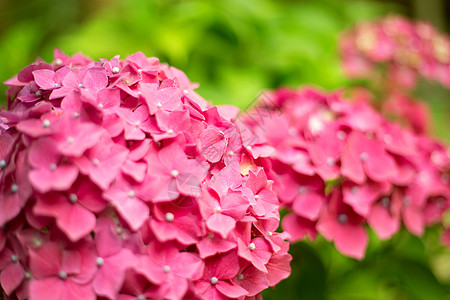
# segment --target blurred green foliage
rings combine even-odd
[[[340,33],[357,21],[385,15],[391,12],[404,13],[404,7],[385,2],[365,1],[305,0],[301,1],[287,0],[272,1],[266,0],[189,0],[185,1],[165,0],[90,0],[0,0],[0,80],[5,81],[39,56],[48,61],[52,60],[53,49],[57,47],[70,54],[80,51],[94,59],[110,58],[119,53],[123,57],[138,51],[154,56],[184,71],[192,81],[201,83],[199,93],[215,104],[235,104],[242,108],[249,106],[261,90],[281,86],[316,85],[326,89],[337,89],[351,84],[344,76],[340,68],[336,43]],[[280,283],[275,290],[264,291],[264,299],[314,299],[347,300],[366,299],[395,300],[399,299],[428,300],[450,299],[450,253],[439,244],[437,230],[432,229],[421,239],[400,231],[391,241],[381,242],[372,235],[367,257],[361,263],[342,256],[327,242],[320,237],[315,242],[302,242],[292,246],[293,261],[291,278]],[[429,91],[430,87],[424,87],[423,98],[431,99],[432,109],[439,122],[438,133],[448,138],[448,93]],[[1,87],[0,93],[4,95],[5,87]]]

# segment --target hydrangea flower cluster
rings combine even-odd
[[[95,62],[81,55],[70,57],[56,50],[54,61],[50,64],[39,60],[23,69],[17,76],[5,83],[9,86],[7,107],[0,112],[0,172],[0,283],[6,298],[71,300],[108,299],[257,299],[261,291],[287,277],[290,273],[287,235],[275,232],[279,224],[279,202],[263,168],[267,161],[244,147],[245,138],[235,120],[239,109],[229,106],[212,106],[194,91],[195,87],[181,71],[137,52],[123,60],[116,57]]]
[[[257,139],[254,143],[266,143],[273,146],[275,150],[270,156],[272,168],[269,175],[275,181],[274,189],[282,202],[290,211],[282,220],[283,229],[287,231],[294,242],[305,237],[314,238],[319,232],[328,240],[333,241],[337,249],[345,255],[359,259],[363,259],[368,242],[368,226],[382,239],[388,239],[398,231],[402,224],[413,234],[421,236],[425,227],[436,223],[441,224],[443,214],[450,208],[450,160],[446,147],[424,135],[419,135],[394,123],[388,121],[364,102],[352,103],[343,100],[339,93],[327,94],[310,89],[298,90],[281,89],[264,94],[259,103],[245,118],[245,122],[254,132]],[[448,242],[448,232],[442,239]]]
[[[387,76],[386,81],[392,88],[410,89],[415,87],[417,79],[421,77],[438,82],[450,89],[450,40],[448,36],[440,33],[430,24],[420,21],[415,23],[401,16],[391,16],[377,21],[361,22],[353,29],[343,34],[339,44],[344,68],[350,77],[379,77],[380,71],[375,69],[383,65]]]
[[[391,16],[375,21],[358,23],[355,27],[343,34],[340,40],[340,52],[344,69],[350,78],[363,78],[369,80],[369,89],[359,87],[350,91],[354,94],[351,98],[372,100],[372,105],[377,106],[383,114],[399,121],[419,134],[428,133],[430,115],[427,103],[417,98],[413,93],[420,78],[440,83],[446,88],[450,88],[450,39],[447,35],[439,33],[431,24],[420,21],[415,23],[401,16]],[[372,96],[373,91],[378,97]]]

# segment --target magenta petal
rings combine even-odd
[[[62,288],[61,296],[60,300],[95,300],[96,296],[91,285],[92,284],[80,285],[71,280],[66,280],[65,283],[63,290]]]
[[[104,259],[104,264],[100,268],[93,282],[93,287],[97,295],[103,296],[108,298],[112,300],[116,299],[118,293],[121,287],[124,280],[125,274],[125,270],[135,265],[137,261],[134,255],[129,249],[124,249],[115,255],[105,258]]]
[[[111,199],[111,202],[116,209],[118,213],[122,216],[130,227],[135,231],[139,229],[144,223],[147,219],[150,212],[149,208],[147,204],[139,200],[134,198],[124,197],[118,197]]]
[[[323,196],[313,192],[311,193],[307,193],[303,195],[300,195],[294,200],[292,208],[298,215],[311,220],[316,220],[318,217],[323,205]]]
[[[11,294],[20,284],[24,278],[25,274],[25,272],[22,266],[19,262],[18,262],[10,264],[7,268],[6,268],[2,270],[0,277],[1,286],[6,293],[8,295],[12,295]]]
[[[213,213],[208,219],[206,223],[207,227],[212,231],[219,233],[223,238],[226,238],[232,229],[233,230],[235,227],[236,222],[232,217],[218,213]]]
[[[248,294],[247,290],[246,290],[240,286],[235,284],[231,284],[225,281],[220,281],[216,284],[216,288],[223,294],[228,297],[233,298],[237,298],[242,297]]]
[[[418,236],[420,236],[423,234],[425,225],[424,222],[424,217],[422,211],[419,209],[411,207],[405,207],[403,213],[403,220],[406,227],[410,232]]]
[[[220,253],[226,252],[238,246],[237,245],[237,244],[233,242],[223,239],[214,236],[211,238],[207,236],[196,244],[197,248],[198,248],[200,257],[204,259],[204,258]]]
[[[400,222],[391,216],[388,210],[381,205],[374,205],[371,210],[369,215],[367,221],[371,228],[375,231],[379,238],[383,240],[391,238],[393,234],[397,232],[400,226]]]
[[[317,233],[315,225],[315,222],[309,220],[298,216],[293,213],[286,215],[282,220],[282,228],[290,234],[290,241],[295,242],[307,236],[308,236],[312,239],[314,239]]]
[[[49,300],[61,300],[63,291],[65,287],[63,281],[56,277],[50,277],[45,279],[37,280],[32,280],[29,285],[30,300],[40,300],[44,299]]]
[[[362,226],[358,225],[352,225],[348,224],[348,225],[339,226],[336,233],[335,242],[336,248],[344,254],[357,259],[361,260],[364,256],[368,243],[368,238],[366,230]]]
[[[71,241],[77,241],[86,236],[95,228],[96,219],[94,214],[85,208],[80,205],[74,204],[67,212],[64,216],[59,216],[57,219],[57,224],[60,229],[68,236]]]

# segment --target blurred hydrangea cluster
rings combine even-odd
[[[419,77],[436,81],[445,86],[450,88],[450,39],[445,35],[438,32],[432,25],[425,22],[413,22],[401,16],[393,16],[370,22],[361,22],[353,29],[343,34],[340,43],[341,54],[344,68],[350,77],[371,77],[386,74],[386,81],[391,87],[404,90],[414,88]],[[385,68],[382,74],[378,69],[381,65]]]
[[[450,39],[446,34],[440,33],[430,24],[422,21],[414,22],[403,17],[395,15],[373,21],[366,21],[359,23],[353,28],[341,35],[340,42],[340,52],[343,67],[347,76],[352,78],[369,80],[370,88],[360,87],[354,91],[354,98],[361,100],[370,101],[375,104],[374,98],[378,98],[380,109],[385,115],[395,118],[419,134],[425,133],[429,130],[430,116],[429,109],[425,102],[417,98],[415,92],[420,78],[439,83],[446,88],[450,88]]]
[[[57,50],[52,64],[39,60],[23,69],[18,75],[5,83],[10,86],[7,93],[8,103],[0,113],[0,165],[1,169],[0,196],[0,280],[5,296],[20,299],[153,299],[198,299],[257,298],[262,290],[277,283],[290,274],[287,234],[275,232],[279,223],[279,202],[263,168],[269,162],[242,145],[247,141],[235,119],[239,109],[231,106],[212,106],[194,91],[195,87],[181,71],[137,52],[123,60],[116,57],[95,62],[79,54],[69,57]]]
[[[311,89],[294,90],[280,89],[263,94],[257,106],[245,116],[245,122],[255,133],[255,143],[265,143],[274,147],[274,151],[270,155],[272,168],[269,173],[274,182],[274,189],[282,202],[290,211],[282,220],[283,229],[291,235],[291,241],[296,241],[306,236],[313,238],[320,232],[327,240],[334,241],[336,248],[345,255],[359,259],[363,259],[368,242],[367,225],[382,239],[389,239],[399,230],[402,224],[413,234],[421,236],[426,226],[441,223],[443,214],[450,208],[450,159],[446,147],[425,135],[418,134],[389,121],[364,102],[354,102],[344,101],[339,92],[329,94]],[[448,231],[443,239],[448,240]]]

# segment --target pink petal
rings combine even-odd
[[[338,227],[334,241],[337,249],[344,254],[349,256],[361,260],[364,256],[368,243],[368,238],[366,230],[360,225],[355,225],[347,224]]]
[[[220,280],[216,285],[216,288],[223,294],[228,297],[233,298],[237,298],[242,297],[248,294],[247,290],[246,290],[240,286],[235,284],[231,284],[225,281]]]
[[[206,223],[207,226],[210,230],[218,233],[225,239],[228,235],[235,227],[236,221],[232,217],[218,213],[213,213],[208,219]]]

